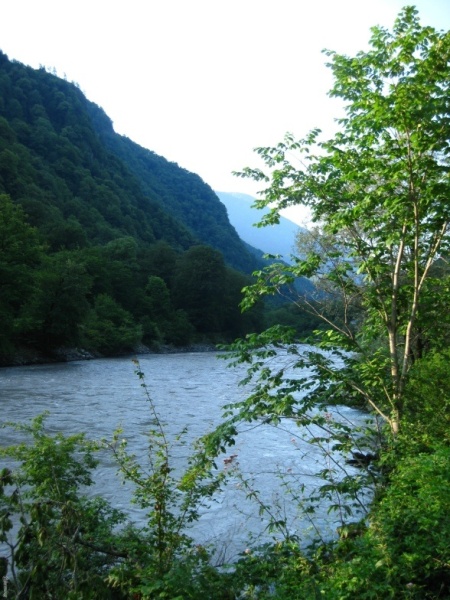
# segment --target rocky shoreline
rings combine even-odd
[[[91,360],[99,358],[115,358],[123,356],[129,356],[151,354],[168,354],[198,352],[214,352],[218,348],[213,344],[201,343],[181,347],[177,347],[169,345],[162,345],[155,348],[150,348],[142,344],[136,347],[133,351],[114,355],[105,355],[80,348],[70,348],[62,347],[49,354],[44,353],[38,350],[26,348],[21,349],[12,357],[5,359],[0,359],[0,367],[24,366],[42,364],[77,361],[82,360]]]

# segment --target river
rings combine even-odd
[[[139,379],[135,373],[136,367],[130,358],[115,358],[0,369],[0,389],[1,421],[26,422],[44,411],[50,412],[46,422],[47,431],[66,433],[85,432],[90,439],[110,439],[114,430],[120,426],[123,430],[121,436],[128,440],[130,450],[145,462],[148,439],[146,435],[151,419],[149,404]],[[177,354],[152,354],[139,356],[140,368],[144,372],[147,388],[172,445],[173,464],[177,473],[182,471],[192,450],[193,441],[220,423],[223,405],[245,398],[249,390],[238,385],[245,372],[243,367],[230,368],[213,353],[181,353]],[[305,495],[312,492],[317,483],[314,473],[325,466],[323,455],[314,447],[303,442],[294,423],[287,422],[281,427],[248,425],[243,427],[236,444],[217,464],[223,467],[231,455],[235,455],[233,462],[238,463],[243,478],[251,480],[251,488],[259,491],[261,500],[270,503],[279,516],[287,519],[289,532],[301,531],[306,544],[313,530],[311,523],[284,492],[281,477],[288,478],[291,485],[305,484]],[[259,515],[259,505],[248,499],[239,477],[233,475],[223,490],[201,512],[200,518],[188,533],[199,543],[215,545],[220,560],[232,560],[251,543],[272,539],[266,530],[269,520],[266,514]],[[112,457],[104,454],[95,473],[95,485],[88,493],[102,495],[114,506],[128,511],[132,519],[139,523],[143,516],[136,507],[130,505],[131,488],[122,484]],[[338,519],[328,514],[325,506],[315,517],[314,525],[319,528],[324,537],[335,535]],[[332,408],[334,417],[361,423],[365,416],[358,411],[345,407]],[[19,434],[11,429],[3,429],[1,445],[17,443]],[[176,437],[185,427],[187,431],[180,442]]]

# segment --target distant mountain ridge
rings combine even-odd
[[[250,245],[260,250],[264,253],[281,255],[284,261],[290,262],[290,255],[294,253],[295,238],[298,231],[303,229],[293,222],[286,218],[280,216],[280,223],[275,226],[267,226],[261,228],[254,226],[269,210],[260,210],[251,207],[255,200],[252,196],[240,193],[232,193],[216,191],[216,194],[227,209],[229,219],[231,223],[235,228],[240,238]]]

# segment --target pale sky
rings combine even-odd
[[[445,30],[450,29],[450,0],[278,0],[76,0],[2,0],[0,16],[0,49],[10,57],[33,67],[55,68],[58,75],[76,82],[89,99],[102,107],[114,123],[115,131],[199,175],[215,190],[256,194],[255,184],[233,177],[231,171],[258,164],[252,148],[277,143],[289,131],[300,137],[315,127],[330,128],[339,112],[338,102],[327,97],[332,81],[322,49],[326,48],[351,55],[367,47],[371,25],[382,25],[390,28],[403,5],[413,4],[418,8],[422,24]]]

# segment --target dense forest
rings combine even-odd
[[[42,69],[35,70],[0,55],[0,237],[1,241],[0,354],[5,364],[18,350],[39,349],[47,355],[62,347],[80,347],[105,355],[129,351],[140,343],[156,348],[162,344],[187,345],[193,342],[214,342],[228,340],[261,326],[261,308],[243,316],[239,310],[240,290],[249,283],[251,272],[263,263],[241,239],[229,222],[225,208],[202,178],[116,134],[111,121],[100,107],[88,101],[78,87]]]

